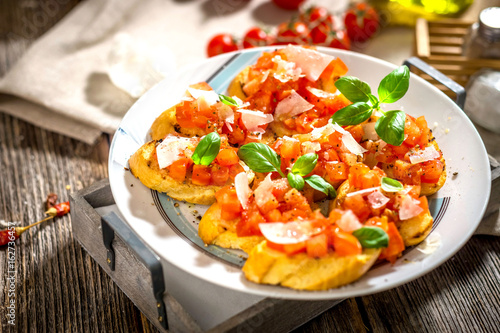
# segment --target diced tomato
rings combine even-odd
[[[251,200],[247,209],[242,211],[241,217],[236,226],[236,232],[238,237],[257,235],[262,235],[259,226],[260,223],[265,223],[266,221],[260,212],[255,202],[256,201]]]
[[[346,197],[343,204],[343,208],[347,210],[348,209],[352,210],[355,215],[357,216],[360,221],[363,221],[367,219],[371,213],[371,211],[370,207],[361,194],[354,194],[356,195],[348,196]]]
[[[405,184],[414,185],[419,185],[421,182],[421,173],[422,173],[420,165],[416,164],[417,165],[412,165],[411,163],[400,160],[396,160],[394,163],[393,172],[394,177],[399,180]]]
[[[225,185],[229,178],[229,167],[225,166],[222,166],[215,164],[211,167],[211,183],[214,185],[221,186]]]
[[[283,222],[287,222],[296,220],[300,218],[307,218],[308,214],[306,211],[301,210],[297,208],[292,208],[292,209],[284,211],[282,214],[282,216]]]
[[[388,228],[388,224],[387,217],[380,217],[376,216],[378,217],[372,217],[367,220],[364,225],[367,226],[379,227],[380,228],[387,232]]]
[[[275,250],[285,253],[290,256],[298,253],[303,252],[306,250],[306,241],[293,244],[279,244],[273,243],[268,240],[267,241],[267,246]]]
[[[362,253],[362,247],[360,243],[356,237],[349,233],[342,231],[337,228],[333,233],[332,241],[335,251],[338,256],[345,256],[358,255]]]
[[[226,186],[216,192],[215,195],[217,202],[221,209],[221,218],[225,220],[232,220],[240,216],[242,211],[242,207],[236,193],[234,186]]]
[[[417,143],[421,147],[425,147],[428,143],[430,130],[424,116],[421,116],[417,118],[416,117],[415,121],[418,127],[420,128],[421,134],[420,138]]]
[[[404,250],[405,248],[404,242],[396,226],[393,222],[388,222],[388,228],[387,233],[389,237],[389,243],[388,247],[383,249],[378,259],[385,259],[393,263],[396,261],[396,260]]]
[[[185,179],[187,172],[188,168],[193,164],[193,161],[189,158],[180,158],[180,159],[172,163],[169,167],[169,176],[179,182],[183,182]]]
[[[239,164],[234,164],[229,167],[229,177],[232,179],[234,179],[236,175],[240,173],[245,171],[243,167]]]
[[[348,167],[345,163],[341,162],[337,162],[339,163],[325,163],[326,172],[327,172],[330,181],[332,182],[346,180],[348,177],[348,171],[349,171]]]
[[[324,160],[329,161],[340,161],[340,160],[339,156],[334,148],[329,148],[331,149],[327,149],[322,155]]]
[[[421,163],[422,171],[421,179],[422,183],[437,183],[439,180],[444,169],[444,164],[439,160],[432,160]]]
[[[280,202],[285,201],[284,197],[285,195],[291,188],[286,178],[279,178],[281,179],[274,180],[273,183],[273,187],[272,192],[276,199]]]
[[[228,166],[233,165],[239,163],[239,158],[237,154],[237,149],[233,148],[226,148],[220,150],[216,158],[217,163],[222,166]]]
[[[193,185],[209,185],[211,180],[211,175],[210,168],[209,166],[193,164],[192,181]]]
[[[423,196],[419,198],[418,199],[416,199],[420,201],[419,205],[423,210],[424,211],[420,214],[424,214],[429,213],[429,211],[428,200],[426,196]]]
[[[279,209],[273,209],[266,214],[264,215],[265,219],[269,222],[280,222],[284,219],[282,219],[282,215]]]
[[[359,143],[362,139],[364,135],[364,131],[362,126],[360,125],[353,125],[355,126],[350,126],[346,127],[346,130],[351,133],[351,134],[355,140]]]
[[[328,237],[326,233],[323,233],[313,236],[306,241],[306,251],[309,257],[317,258],[326,256],[328,253]]]
[[[295,159],[295,160],[300,156],[301,152],[300,142],[297,140],[283,140],[283,141],[280,147],[280,154],[282,158]]]
[[[303,133],[302,134],[311,132],[313,128],[311,123],[311,119],[309,118],[307,113],[302,113],[302,114],[298,116],[295,120],[296,125],[296,129],[299,133]]]
[[[353,187],[360,189],[363,188],[363,176],[370,171],[369,167],[362,163],[357,163],[350,167],[349,171],[349,175],[348,177],[350,186]]]
[[[406,115],[404,133],[405,134],[405,138],[404,143],[409,146],[412,147],[416,145],[419,141],[422,133],[419,127],[415,121],[415,120],[416,119],[409,115]]]
[[[331,145],[335,148],[340,149],[338,148],[342,147],[342,134],[339,132],[337,131],[328,136],[328,140]]]
[[[398,156],[398,158],[403,158],[409,151],[409,147],[406,145],[402,145],[398,146],[388,145],[394,154]]]
[[[196,109],[197,108],[196,101],[193,102],[185,101],[184,102],[177,104],[175,108],[176,108],[176,119],[178,124],[182,127],[186,127],[190,128],[194,127],[194,124],[192,120],[192,116]]]
[[[284,205],[284,209],[289,211],[294,210],[297,211],[291,215],[293,215],[305,217],[311,214],[312,212],[311,208],[307,200],[299,191],[295,189],[291,189],[284,195],[284,199],[286,204]],[[285,217],[285,214],[282,215]]]

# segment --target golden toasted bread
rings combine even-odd
[[[250,252],[252,248],[264,239],[262,236],[258,236],[238,237],[235,230],[235,226],[239,219],[228,221],[223,220],[221,216],[221,209],[217,202],[208,209],[201,219],[198,229],[198,234],[205,244],[210,245],[217,245],[223,248],[240,249],[248,253]]]
[[[153,140],[145,144],[134,153],[129,160],[129,166],[132,173],[137,178],[146,186],[152,189],[160,192],[164,192],[172,198],[178,200],[205,205],[209,205],[215,202],[215,192],[222,187],[213,185],[205,186],[195,185],[191,183],[189,179],[182,183],[170,177],[167,169],[160,169],[158,163],[155,152],[156,148],[156,141]]]
[[[380,249],[365,249],[362,254],[353,256],[339,256],[333,252],[327,256],[322,258],[311,258],[305,253],[301,253],[291,256],[267,247],[267,241],[263,241],[253,248],[245,264],[242,269],[247,279],[255,283],[278,285],[300,290],[325,290],[338,287],[352,282],[360,278],[376,261],[381,251]]]
[[[419,215],[407,220],[400,221],[396,224],[399,232],[404,242],[405,246],[410,246],[418,244],[425,239],[432,229],[433,219],[429,212]],[[341,208],[346,196],[351,191],[349,182],[347,179],[337,190],[337,197],[329,203],[329,211],[330,211],[336,208]]]
[[[242,100],[246,100],[247,96],[243,90],[243,86],[245,85],[248,80],[248,75],[250,68],[250,66],[248,66],[239,73],[238,74],[231,82],[228,87],[227,92],[228,96],[235,96]]]

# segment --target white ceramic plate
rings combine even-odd
[[[447,260],[467,242],[477,227],[485,210],[490,191],[491,176],[486,150],[474,126],[454,102],[429,83],[412,74],[408,94],[390,108],[403,107],[404,111],[415,116],[424,115],[433,130],[447,163],[448,180],[445,185],[430,201],[430,206],[435,222],[430,238],[434,241],[434,251],[422,251],[418,248],[409,249],[395,264],[381,264],[373,268],[357,282],[337,289],[315,292],[296,291],[280,287],[260,285],[246,281],[239,268],[243,262],[241,254],[211,246],[205,247],[197,236],[197,221],[207,207],[178,203],[167,197],[145,187],[125,169],[128,159],[148,138],[149,128],[156,117],[169,107],[177,103],[189,84],[204,81],[209,82],[216,92],[223,93],[234,76],[247,65],[254,63],[264,49],[252,49],[246,51],[218,56],[180,71],[176,76],[162,81],[138,100],[127,113],[113,139],[109,161],[109,175],[112,192],[119,210],[129,225],[146,244],[158,254],[161,258],[199,278],[224,287],[251,294],[280,298],[317,300],[322,299],[335,299],[375,293],[404,284],[429,272]],[[320,47],[321,52],[340,57],[349,68],[348,75],[356,76],[369,83],[375,93],[381,79],[396,67],[391,64],[362,54]]]

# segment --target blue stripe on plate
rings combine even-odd
[[[255,63],[257,59],[261,56],[262,52],[260,51],[255,51],[251,52],[240,53],[233,56],[210,77],[206,82],[218,93],[225,93],[230,83],[234,78],[235,73],[240,73],[243,69],[251,64]]]
[[[214,245],[206,246],[198,235],[197,226],[198,223],[195,216],[191,217],[196,221],[189,221],[183,214],[179,208],[181,205],[185,205],[185,203],[174,200],[165,194],[152,190],[151,189],[152,196],[156,206],[160,214],[167,223],[177,235],[200,251],[211,256],[212,257],[232,266],[240,268],[242,267],[245,261],[243,252],[234,250],[224,249]]]

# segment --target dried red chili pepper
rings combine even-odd
[[[37,222],[27,226],[23,227],[16,227],[5,230],[0,231],[0,246],[6,245],[8,243],[14,241],[20,237],[24,232],[33,227],[39,224],[54,218],[55,217],[60,217],[69,213],[70,209],[69,201],[67,202],[60,203],[48,209],[45,213],[49,215],[49,216]]]
[[[70,206],[69,201],[67,202],[60,203],[48,209],[45,213],[46,214],[54,217],[56,216],[58,217],[66,215],[70,210]]]

